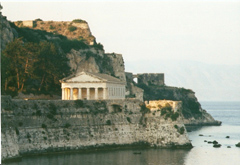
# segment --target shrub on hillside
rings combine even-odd
[[[111,120],[107,120],[106,123],[107,125],[111,125]]]
[[[76,30],[78,28],[74,26],[69,26],[68,29],[71,33],[72,32]]]
[[[49,29],[52,29],[50,30],[55,29],[55,27],[51,25],[50,25]]]
[[[182,135],[183,133],[184,135],[185,130],[183,126],[177,131]]]
[[[86,23],[86,21],[84,20],[79,19],[75,19],[71,22],[76,23]]]

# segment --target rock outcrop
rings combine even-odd
[[[162,100],[166,99],[167,100],[182,101],[182,111],[184,118],[184,123],[187,125],[221,125],[221,122],[216,120],[208,113],[203,109],[202,108],[196,97],[194,92],[192,90],[188,89],[174,87],[162,86],[151,85],[139,84],[135,84],[140,88],[144,89],[144,100]]]
[[[1,48],[1,50],[0,51],[5,49],[7,43],[11,42],[12,40],[13,42],[14,36],[14,29],[12,29],[10,25],[5,16],[2,16],[1,12],[0,15],[0,30],[1,28],[0,32],[1,46],[0,44]]]
[[[147,147],[170,148],[191,148],[191,144],[187,136],[187,132],[183,123],[181,114],[176,120],[166,119],[162,116],[160,111],[155,112],[147,110],[144,104],[138,100],[125,100],[89,101],[67,101],[55,100],[51,101],[43,100],[16,100],[2,96],[2,142],[5,142],[2,146],[2,160],[6,160],[20,155],[38,154],[50,152],[75,151],[84,151],[94,149],[100,149],[130,146],[135,147]]]

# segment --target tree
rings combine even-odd
[[[6,91],[10,91],[30,93],[37,94],[41,93],[48,94],[54,94],[59,93],[60,89],[60,85],[59,80],[63,78],[63,76],[68,75],[70,71],[70,68],[67,63],[68,61],[67,57],[51,42],[44,41],[38,42],[40,43],[26,42],[24,43],[21,38],[18,38],[8,44],[3,52],[2,61],[2,73],[1,77],[2,87],[6,94]]]
[[[5,91],[8,84],[8,82],[13,79],[16,78],[16,84],[12,85],[16,87],[18,92],[20,92],[23,90],[26,79],[28,79],[30,75],[31,76],[33,68],[34,59],[34,51],[36,51],[36,45],[28,43],[29,44],[24,44],[24,43],[21,38],[18,38],[8,44],[3,52],[5,65],[4,64],[3,69],[5,66],[5,71],[4,75],[8,77],[5,78]]]
[[[63,54],[58,51],[56,47],[53,43],[44,41],[39,43],[38,61],[35,64],[36,70],[35,68],[35,73],[41,81],[40,82],[38,89],[38,91],[42,91],[42,87],[44,91],[59,90],[60,88],[59,80],[62,78],[64,74],[69,74],[67,73],[71,70],[70,69],[67,64],[67,59]]]

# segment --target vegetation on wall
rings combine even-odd
[[[167,118],[171,118],[172,121],[176,121],[179,116],[179,113],[178,112],[174,112],[170,104],[168,103],[166,103],[166,105],[160,109],[161,113],[161,116],[164,116],[165,120],[169,119]]]

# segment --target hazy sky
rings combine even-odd
[[[159,60],[164,59],[177,60],[175,59],[200,61],[202,62],[220,64],[240,64],[240,1],[170,1],[143,1],[139,2],[135,1],[102,1],[98,1],[82,2],[28,2],[2,2],[3,10],[3,15],[6,15],[8,19],[12,21],[21,20],[32,20],[38,18],[45,20],[68,21],[78,18],[84,19],[88,22],[92,32],[99,42],[104,45],[106,52],[114,52],[123,54],[125,62],[140,59]]]
[[[216,99],[221,100],[240,100],[240,78],[238,78],[240,67],[240,0],[203,0],[175,1],[171,0],[165,1],[149,1],[145,0],[137,1],[105,1],[101,0],[95,1],[75,1],[69,2],[65,1],[57,2],[23,2],[19,1],[11,2],[5,0],[1,2],[3,8],[2,12],[10,21],[25,20],[32,20],[39,18],[44,20],[65,21],[71,21],[78,18],[86,20],[90,27],[92,34],[96,37],[97,41],[103,44],[106,52],[109,53],[113,52],[122,54],[125,62],[126,71],[138,73],[147,72],[166,72],[165,76],[167,85],[180,86],[193,89],[201,100],[212,100]],[[190,73],[190,68],[187,63],[198,65],[195,70]],[[218,65],[226,65],[237,69],[218,70],[224,67]],[[221,76],[217,76],[211,68],[215,68],[217,64],[219,69],[217,70]],[[213,77],[211,82],[207,84],[205,80],[208,76]],[[206,94],[207,88],[217,87],[218,88]],[[223,93],[219,95],[219,89],[224,89]],[[178,65],[177,70],[171,68],[175,68],[176,63]],[[202,67],[209,66],[208,70]],[[220,86],[216,86],[221,81]],[[184,62],[175,62],[180,60]],[[228,82],[234,79],[234,82]]]

